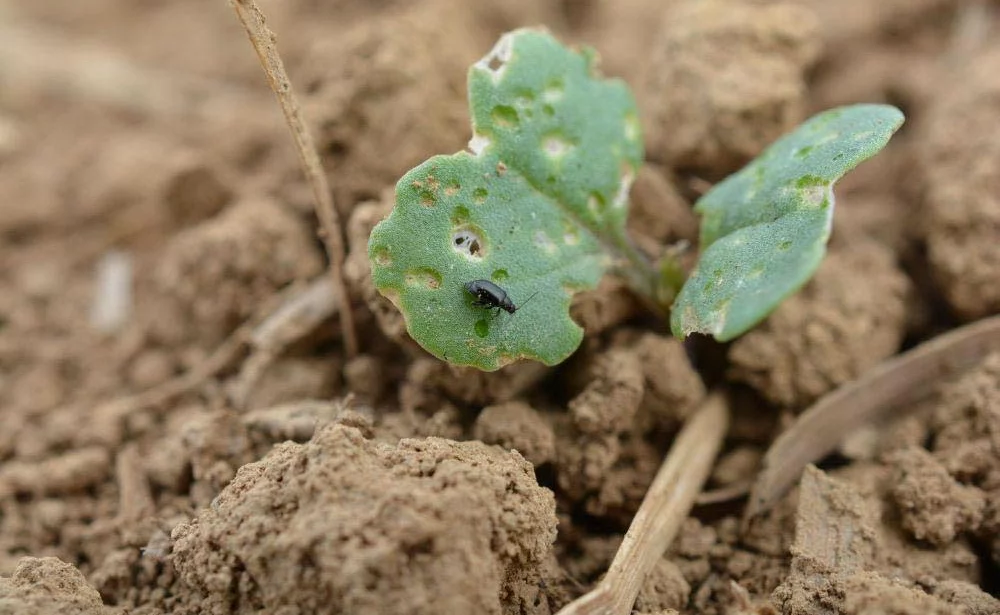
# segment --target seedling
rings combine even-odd
[[[598,78],[592,50],[570,51],[544,31],[524,29],[509,33],[468,72],[473,135],[467,152],[434,157],[407,173],[397,184],[395,211],[372,231],[368,247],[375,287],[403,312],[409,334],[429,352],[452,363],[493,370],[524,357],[552,365],[565,360],[581,342],[583,331],[568,315],[573,294],[594,287],[609,269],[622,276],[638,294],[666,315],[675,296],[671,324],[676,336],[700,331],[727,341],[751,328],[811,277],[825,252],[833,210],[832,184],[854,166],[879,151],[902,122],[902,113],[887,105],[859,105],[832,110],[816,116],[776,143],[745,168],[712,188],[695,206],[704,219],[700,237],[702,256],[678,295],[680,269],[671,257],[653,265],[635,248],[625,232],[630,187],[644,156],[636,103],[624,82]],[[505,327],[492,326],[481,307],[519,311],[511,298],[537,292],[538,304]]]

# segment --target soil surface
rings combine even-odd
[[[727,392],[734,419],[708,488],[731,489],[752,479],[765,449],[790,420],[824,393],[877,367],[882,360],[952,327],[1000,312],[1000,2],[985,0],[798,1],[674,0],[464,2],[459,0],[269,0],[262,2],[329,173],[349,252],[345,272],[362,354],[346,357],[309,188],[247,38],[227,2],[95,0],[77,3],[0,1],[0,615],[13,614],[551,614],[592,587],[605,571],[674,436],[712,388]],[[698,240],[692,201],[816,110],[853,102],[889,102],[903,108],[908,121],[885,151],[840,182],[831,252],[815,279],[751,333],[726,347],[703,340],[680,343],[614,278],[578,298],[572,314],[588,331],[581,349],[561,367],[517,364],[491,374],[451,367],[429,357],[407,338],[401,317],[371,286],[366,251],[368,232],[391,209],[395,179],[427,156],[463,149],[469,136],[465,72],[507,29],[537,24],[601,52],[603,71],[632,85],[644,120],[648,162],[636,181],[630,227],[640,248],[655,256],[680,240]],[[886,424],[869,427],[819,464],[764,518],[743,528],[740,498],[697,507],[642,587],[636,614],[997,614],[1000,605],[1000,353],[937,385],[935,398]]]

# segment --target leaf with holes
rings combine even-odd
[[[671,326],[678,338],[693,332],[709,333],[721,342],[731,340],[750,329],[808,281],[821,262],[830,233],[834,204],[832,185],[849,170],[880,151],[903,122],[902,112],[889,105],[854,105],[822,112],[779,140],[743,169],[721,182],[699,200],[695,210],[703,215],[700,237],[702,253],[696,268],[684,285],[672,309]]]
[[[396,185],[396,204],[392,214],[374,229],[368,242],[374,286],[403,312],[410,336],[435,356],[455,364],[494,370],[524,357],[552,365],[565,360],[581,342],[583,331],[568,315],[573,293],[596,286],[624,235],[629,189],[642,160],[642,141],[633,96],[622,82],[597,78],[592,51],[572,52],[542,30],[517,30],[506,35],[469,71],[469,93],[473,130],[468,152],[433,157],[405,175]],[[487,281],[470,289],[465,286],[472,281]]]

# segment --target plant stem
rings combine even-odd
[[[644,498],[607,573],[594,589],[560,610],[558,615],[629,615],[645,577],[669,546],[687,515],[709,474],[728,427],[729,412],[722,394],[715,393],[708,398],[682,429]]]
[[[616,268],[617,273],[626,281],[630,288],[642,298],[652,310],[662,317],[669,315],[669,305],[664,305],[660,300],[657,292],[658,278],[656,269],[646,256],[640,252],[624,231],[620,233],[615,233],[612,246],[627,263],[627,265]]]
[[[314,143],[302,117],[301,111],[275,44],[275,35],[267,27],[265,17],[254,0],[229,0],[251,41],[271,88],[278,100],[295,143],[304,172],[313,190],[317,215],[321,224],[320,235],[324,242],[330,261],[329,271],[335,287],[340,295],[340,319],[346,353],[349,359],[357,355],[358,348],[350,302],[350,298],[343,280],[343,265],[345,257],[344,241],[339,217],[334,205],[331,191]]]

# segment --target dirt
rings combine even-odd
[[[259,462],[244,465],[207,512],[171,531],[172,561],[182,582],[194,590],[183,599],[166,606],[174,612],[253,613],[268,610],[417,613],[458,612],[502,613],[500,598],[523,599],[530,585],[537,595],[543,563],[555,534],[556,520],[553,493],[537,485],[532,466],[518,454],[475,442],[459,443],[440,439],[402,440],[397,445],[375,444],[355,428],[333,425],[319,431],[307,444],[280,444]],[[449,579],[447,592],[435,586],[435,579]],[[542,609],[533,600],[521,608]]]
[[[900,349],[906,330],[906,311],[911,282],[895,263],[892,252],[881,244],[860,240],[847,247],[831,250],[814,277],[802,291],[785,301],[762,325],[734,342],[729,350],[732,379],[746,383],[771,402],[788,407],[804,408],[823,394],[852,379]],[[859,278],[857,271],[864,271],[865,275]]]
[[[327,265],[308,186],[251,48],[227,3],[0,2],[0,440],[0,613],[283,613],[443,613],[553,614],[601,579],[675,435],[711,390],[725,390],[734,419],[707,489],[735,491],[752,479],[769,442],[817,397],[878,367],[883,360],[956,325],[1000,313],[1000,45],[1000,4],[994,1],[645,0],[512,2],[301,0],[263,3],[329,174],[349,250],[344,272],[361,343],[359,356],[346,357],[334,300],[315,289]],[[814,111],[849,102],[892,102],[905,110],[908,122],[885,151],[839,183],[831,250],[816,277],[755,330],[730,345],[677,340],[618,279],[575,299],[571,315],[587,330],[581,349],[561,367],[522,363],[488,374],[432,360],[407,337],[402,318],[370,283],[368,232],[392,209],[394,181],[425,157],[463,149],[469,137],[465,71],[509,28],[543,22],[564,40],[596,46],[604,72],[630,82],[642,112],[648,158],[634,185],[629,227],[640,250],[655,258],[671,250],[689,264],[697,254],[697,218],[690,205],[709,187]],[[740,498],[697,506],[644,583],[634,612],[652,614],[1000,613],[1000,353],[939,384],[934,398],[889,422],[861,429],[767,514],[744,528]],[[287,343],[260,339],[278,309],[305,297],[314,302]]]
[[[662,30],[651,48],[645,51],[650,57],[639,95],[651,104],[644,107],[644,123],[651,145],[649,157],[678,169],[697,169],[708,174],[733,171],[762,151],[767,145],[805,119],[806,102],[805,72],[819,54],[818,23],[812,11],[793,3],[758,4],[725,0],[713,0],[706,2],[675,2],[662,12]]]

